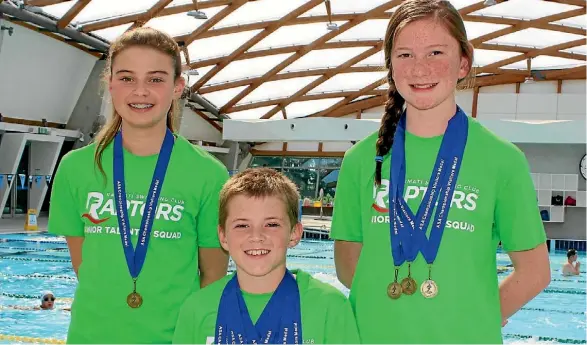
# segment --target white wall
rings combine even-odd
[[[199,140],[213,142],[218,144],[223,141],[221,133],[210,124],[188,108],[183,108],[180,128],[179,133],[189,140]]]
[[[587,84],[585,80],[570,80],[562,82],[561,93],[557,95],[557,81],[545,81],[525,84],[521,82],[519,94],[515,94],[516,84],[489,86],[480,88],[478,98],[477,118],[493,127],[501,125],[493,120],[515,120],[519,121],[546,120],[568,120],[575,121],[582,131],[584,138],[586,129],[585,124],[587,113],[586,102]],[[468,114],[472,115],[473,90],[469,89],[457,92],[456,96],[458,105]],[[288,142],[288,151],[317,151],[319,141],[311,142],[306,141],[301,145],[295,142]],[[349,142],[324,142],[322,150],[326,152],[343,152],[353,145]],[[373,119],[380,120],[384,111],[384,106],[380,106],[363,111],[360,119]],[[273,142],[254,146],[259,150],[282,150],[282,142]],[[342,118],[356,119],[356,114],[350,114]],[[495,132],[500,132],[498,128],[492,128]],[[503,126],[510,125],[505,121]]]
[[[66,124],[82,91],[97,58],[89,54],[55,39],[4,20],[3,24],[14,28],[13,36],[8,36],[4,30],[0,50],[0,113],[7,117],[35,120],[40,120],[44,118],[51,122]]]

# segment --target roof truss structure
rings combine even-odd
[[[24,0],[24,10],[41,9],[41,14],[51,18],[59,29],[73,28],[78,32],[106,42],[124,31],[141,26],[151,26],[169,32],[182,46],[186,70],[198,71],[189,75],[190,90],[206,99],[223,115],[227,114],[236,118],[284,118],[288,116],[340,116],[383,104],[385,99],[386,83],[382,55],[384,29],[362,37],[359,28],[366,28],[373,23],[385,23],[402,0],[287,0],[290,8],[285,12],[279,9],[281,0],[125,0],[129,9],[113,16],[91,14],[115,0]],[[539,80],[584,79],[587,49],[586,42],[586,2],[582,0],[516,0],[533,6],[517,8],[513,1],[497,0],[495,5],[487,6],[483,0],[458,0],[459,12],[474,35],[470,40],[480,58],[476,63],[473,87],[523,82],[530,77]],[[298,29],[307,39],[288,42],[286,34]],[[194,17],[193,11],[208,12],[207,19]],[[206,117],[209,112],[199,108],[191,108],[196,114]],[[296,109],[300,105],[315,102],[315,107]],[[4,4],[18,5],[16,0],[5,0]],[[340,58],[312,58],[318,56],[345,56]],[[188,23],[173,28],[173,21]],[[215,128],[222,129],[216,121],[211,121]],[[230,44],[230,49],[221,49]]]

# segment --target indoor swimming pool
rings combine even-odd
[[[75,276],[71,269],[67,248],[63,239],[45,234],[12,234],[0,236],[0,343],[36,342],[53,343],[61,343],[65,341],[70,314],[60,309],[70,306],[76,283]],[[562,276],[559,270],[566,257],[564,252],[551,253],[552,282],[550,286],[514,316],[503,329],[505,343],[580,343],[586,344],[586,275],[583,267],[580,276],[567,278]],[[348,294],[347,290],[336,279],[335,273],[332,241],[305,240],[296,247],[290,250],[288,256],[289,268],[301,268],[318,278],[331,284]],[[51,290],[57,297],[55,310],[47,311],[16,310],[8,307],[16,305],[33,307],[38,305],[40,293],[44,290]],[[497,252],[497,266],[507,266],[510,262],[507,255]],[[580,262],[585,266],[585,252],[579,254]],[[500,280],[509,272],[500,273]]]

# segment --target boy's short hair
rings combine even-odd
[[[571,258],[572,256],[576,255],[576,250],[574,249],[569,249],[567,252],[567,258]]]
[[[220,226],[224,227],[228,214],[228,203],[235,197],[239,195],[244,195],[248,197],[265,197],[272,196],[280,198],[284,203],[291,227],[298,223],[300,196],[296,185],[288,178],[283,174],[273,169],[267,168],[250,168],[231,177],[225,184],[220,192],[219,201],[219,222]]]

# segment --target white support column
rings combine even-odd
[[[46,176],[52,176],[64,141],[64,137],[56,136],[51,136],[31,134],[26,134],[26,140],[30,142],[29,184],[29,188],[28,209],[34,209],[39,212],[45,198],[48,187]]]
[[[26,134],[22,133],[4,133],[2,136],[0,146],[0,174],[4,174],[2,184],[0,187],[0,215],[2,214],[11,190],[11,183],[17,183],[16,173],[23,153],[26,142],[25,138]],[[12,175],[12,182],[9,182],[6,175]]]

